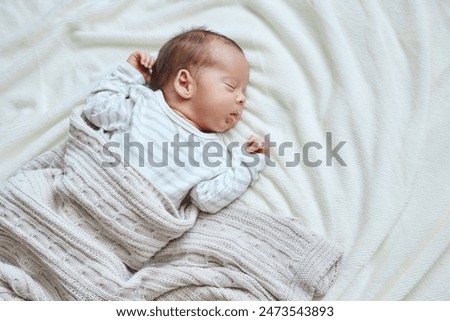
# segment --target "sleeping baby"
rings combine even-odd
[[[234,41],[223,35],[201,28],[197,28],[180,34],[169,40],[159,51],[157,60],[142,51],[133,52],[127,60],[101,81],[89,96],[84,109],[84,114],[95,125],[111,133],[111,141],[122,147],[125,163],[138,169],[179,208],[184,202],[192,202],[202,211],[215,213],[240,196],[258,178],[258,174],[265,166],[269,152],[260,139],[252,135],[245,144],[225,144],[222,134],[234,127],[241,118],[246,100],[246,89],[249,79],[249,65],[242,50]]]

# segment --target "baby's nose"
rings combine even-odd
[[[237,98],[237,103],[242,106],[245,104],[246,100],[246,96],[244,94],[240,94]]]

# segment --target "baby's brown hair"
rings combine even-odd
[[[157,59],[152,68],[152,74],[149,87],[153,90],[162,89],[175,77],[179,70],[185,69],[194,74],[199,71],[202,67],[206,67],[214,63],[211,57],[209,45],[214,40],[219,40],[234,47],[243,53],[241,47],[233,40],[221,34],[214,32],[203,27],[197,27],[179,34],[171,39],[163,45],[159,51]]]

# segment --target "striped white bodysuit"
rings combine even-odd
[[[159,90],[155,92],[145,86],[144,77],[133,67],[125,61],[97,85],[88,98],[84,110],[86,117],[95,125],[107,131],[112,131],[111,141],[115,142],[108,149],[123,156],[125,161],[137,168],[155,185],[173,201],[174,205],[178,208],[187,195],[190,195],[191,201],[204,212],[214,213],[230,203],[238,197],[258,178],[258,174],[266,165],[265,155],[259,154],[247,154],[238,143],[226,146],[220,133],[203,133],[172,110],[165,101],[163,93]]]

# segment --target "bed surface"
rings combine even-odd
[[[244,141],[250,134],[267,135],[276,145],[271,156],[276,165],[265,168],[258,182],[236,202],[265,211],[284,213],[301,218],[306,226],[317,233],[341,244],[346,251],[338,280],[323,300],[450,300],[450,167],[448,163],[450,152],[450,3],[442,1],[366,1],[256,1],[8,1],[0,8],[0,98],[0,179],[5,179],[26,162],[63,141],[67,135],[68,119],[72,109],[83,104],[87,94],[98,79],[135,50],[143,49],[155,54],[163,43],[174,34],[193,26],[205,26],[228,36],[241,45],[251,65],[251,83],[248,89],[248,103],[241,123],[226,138],[231,141]]]

